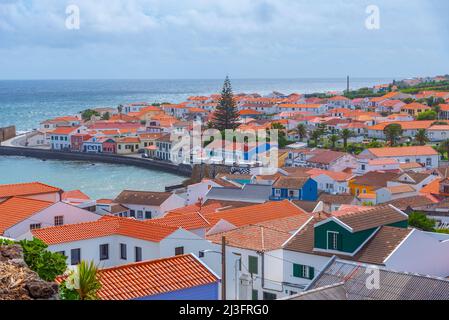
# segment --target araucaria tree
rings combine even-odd
[[[236,129],[239,125],[239,115],[237,107],[234,99],[231,84],[229,78],[230,77],[226,77],[223,87],[220,99],[213,117],[213,127],[221,131],[228,129]]]
[[[384,129],[384,133],[387,140],[388,141],[390,142],[390,146],[394,146],[395,145],[397,140],[400,139],[403,131],[401,125],[396,123],[395,123],[387,125]]]

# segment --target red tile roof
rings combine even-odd
[[[61,196],[61,200],[73,199],[90,200],[90,197],[79,190],[70,190],[72,191],[67,191],[63,192]]]
[[[54,204],[53,202],[31,199],[17,197],[13,197],[0,203],[0,235],[4,233],[7,229],[28,218],[48,207]]]
[[[223,219],[237,227],[252,224],[298,215],[302,215],[306,212],[287,200],[283,201],[276,201],[233,209],[205,215],[206,218],[213,224],[214,224]]]
[[[368,149],[371,153],[378,157],[396,157],[407,156],[430,155],[438,155],[438,152],[430,146],[406,146],[404,147],[394,147],[378,148],[374,148]]]
[[[219,233],[207,236],[207,239],[215,243],[220,244],[222,240],[222,236],[226,236],[226,241],[229,246],[241,248],[258,251],[268,251],[280,248],[284,242],[285,242],[292,236],[289,232],[259,225],[248,225],[240,228],[221,233]]]
[[[0,198],[15,196],[23,196],[41,194],[58,192],[62,189],[55,187],[51,186],[38,182],[33,182],[29,183],[7,184],[0,185]]]
[[[32,231],[34,236],[42,240],[49,245],[54,244],[91,239],[113,235],[120,235],[158,243],[179,228],[164,226],[157,224],[150,224],[140,221],[128,218],[124,218],[109,216],[105,216],[96,221],[66,225],[35,230]]]
[[[191,230],[203,228],[207,228],[212,227],[210,223],[202,214],[198,212],[193,212],[195,213],[190,213],[159,218],[147,220],[144,222],[151,224],[157,224],[165,226],[177,227],[181,227],[187,230]]]
[[[125,300],[161,294],[178,290],[215,283],[219,281],[216,275],[213,273],[194,256],[189,254],[160,259],[129,264],[121,266],[99,270],[99,280],[101,284],[101,288],[98,292],[99,297],[103,300]]]
[[[195,213],[199,212],[203,214],[214,213],[218,209],[222,208],[224,206],[219,203],[211,203],[213,204],[199,206],[198,204],[195,204],[179,208],[172,210],[167,213],[166,213],[165,217],[176,216],[188,214]]]
[[[70,126],[64,127],[66,126],[60,126],[62,127],[58,127],[50,132],[49,132],[50,134],[67,135],[71,133],[79,128],[79,126]]]

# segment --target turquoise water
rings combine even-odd
[[[38,159],[22,157],[4,156],[0,158],[0,184],[22,182],[27,182],[38,181],[59,187],[66,190],[80,189],[94,199],[103,198],[113,198],[124,189],[144,190],[153,191],[164,191],[164,186],[169,185],[173,185],[181,183],[185,178],[177,176],[173,174],[145,169],[137,167],[111,164],[97,163],[93,165],[92,163],[79,161],[42,160]]]

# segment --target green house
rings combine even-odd
[[[314,225],[314,251],[319,251],[339,254],[354,255],[369,241],[382,226],[389,226],[403,228],[408,228],[408,216],[404,213],[392,207],[383,207],[381,210],[377,209],[370,209],[364,212],[353,215],[347,215],[339,217],[332,216],[319,222]]]

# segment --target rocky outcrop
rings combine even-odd
[[[55,283],[45,281],[39,278],[38,274],[30,269],[29,269],[24,260],[22,249],[20,245],[0,245],[0,300],[26,300],[43,299],[54,300],[58,299],[58,285]]]

